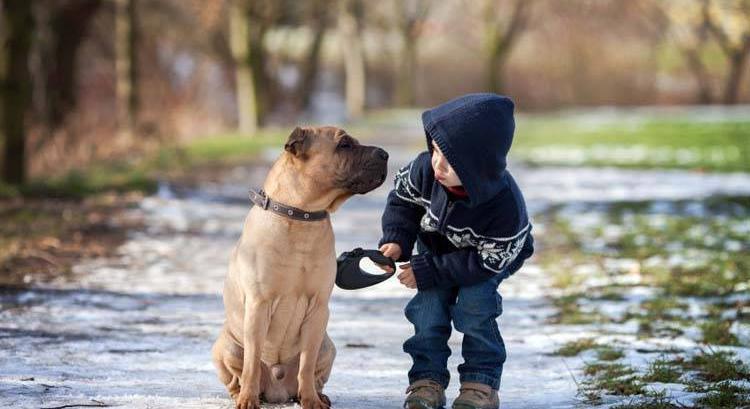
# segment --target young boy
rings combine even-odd
[[[424,409],[441,408],[446,404],[445,389],[450,381],[446,362],[451,352],[447,344],[451,333],[451,323],[464,334],[462,348],[464,363],[459,366],[461,390],[452,407],[456,409],[495,409],[499,407],[498,389],[506,353],[496,320],[502,311],[501,298],[497,291],[500,281],[517,271],[533,252],[533,240],[522,194],[506,167],[506,156],[511,146],[514,131],[513,102],[506,97],[493,94],[469,94],[422,113],[428,148],[398,172],[382,218],[383,236],[379,244],[381,252],[397,261],[407,261],[398,277],[402,284],[418,291],[405,308],[406,317],[414,325],[415,333],[402,347],[413,359],[404,407]],[[411,255],[416,240],[419,254]]]

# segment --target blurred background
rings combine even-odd
[[[184,145],[196,140],[232,134],[258,139],[299,123],[346,123],[383,110],[431,106],[466,92],[488,91],[511,95],[522,112],[535,113],[599,107],[668,107],[694,105],[728,106],[750,102],[750,19],[746,0],[638,0],[514,1],[422,0],[367,2],[356,0],[265,1],[91,0],[21,1],[3,0],[0,33],[2,37],[2,179],[6,186],[59,177],[101,161],[123,165],[161,153],[163,165],[173,158],[163,148]],[[747,169],[746,123],[734,128],[721,124],[681,128],[677,138],[687,149],[681,157],[685,166]],[[549,122],[550,116],[537,115],[518,129],[539,136],[537,125],[555,128],[555,138],[579,134],[567,124]],[[713,109],[689,115],[698,119],[720,116],[730,120],[747,118],[747,110]],[[536,150],[540,159],[580,154],[569,149],[552,152]],[[715,142],[696,151],[694,136],[708,133]],[[654,131],[667,146],[670,134],[654,123]],[[669,152],[662,162],[680,162]],[[531,144],[549,143],[544,135]]]
[[[419,116],[424,109],[468,92],[495,92],[511,96],[516,103],[516,130],[509,167],[525,195],[534,228],[536,253],[516,276],[500,284],[504,311],[499,322],[509,352],[500,393],[504,408],[603,408],[636,409],[750,407],[750,0],[2,0],[0,4],[0,407],[124,406],[134,408],[233,408],[207,356],[224,319],[221,294],[227,260],[248,210],[247,188],[260,186],[291,130],[298,125],[337,125],[367,144],[382,146],[390,153],[388,182],[373,192],[350,199],[333,217],[337,252],[374,247],[380,237],[380,217],[396,170],[426,148]],[[337,408],[349,409],[400,407],[410,362],[400,345],[413,332],[402,311],[413,293],[391,280],[359,292],[334,291],[328,330],[340,351],[327,390]],[[450,366],[454,380],[460,356],[460,334],[453,332]]]

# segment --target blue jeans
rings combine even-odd
[[[434,288],[423,291],[418,291],[405,308],[406,317],[414,325],[415,334],[404,343],[403,350],[412,356],[413,365],[408,374],[410,383],[420,379],[432,379],[447,387],[450,377],[447,367],[447,360],[451,353],[448,343],[451,332],[451,320],[456,330],[463,333],[462,354],[464,361],[458,368],[461,382],[476,382],[488,385],[495,389],[499,388],[503,365],[506,359],[505,345],[499,331],[496,319],[502,312],[502,298],[496,290],[502,278],[499,276],[471,286],[447,288]]]

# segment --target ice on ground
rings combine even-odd
[[[75,280],[55,282],[46,288],[0,291],[0,407],[32,408],[101,402],[131,408],[233,408],[211,365],[210,348],[223,322],[221,292],[230,250],[236,242],[249,206],[246,197],[247,186],[259,186],[266,168],[251,167],[230,173],[226,182],[181,192],[163,184],[158,195],[145,199],[132,216],[143,218],[148,228],[133,233],[120,249],[118,258],[88,260],[74,267]],[[355,409],[399,407],[404,397],[410,360],[402,351],[402,342],[413,333],[402,311],[413,293],[392,279],[371,289],[355,291],[336,290],[330,304],[332,313],[328,330],[339,351],[326,390],[336,408]],[[547,355],[566,341],[586,336],[585,328],[547,325],[544,320],[555,312],[544,297],[549,291],[548,277],[532,260],[515,276],[500,285],[505,311],[499,321],[509,354],[500,391],[504,408],[570,408],[578,406],[577,387],[582,362],[577,358],[564,358]],[[750,191],[750,178],[740,175],[707,175],[673,172],[556,168],[516,168],[514,172],[534,213],[554,203],[691,197]],[[369,195],[354,197],[333,216],[337,253],[357,247],[375,248],[380,232],[379,219],[391,181]],[[417,152],[406,147],[417,146],[422,134],[408,129],[400,134],[395,129],[384,143],[391,154],[391,180],[393,172]],[[461,362],[460,334],[454,333],[450,343],[453,351],[449,364],[453,380],[448,396],[457,396],[457,365]]]

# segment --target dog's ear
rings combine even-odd
[[[308,135],[309,131],[306,130],[299,127],[296,127],[289,136],[289,137],[284,147],[286,151],[297,157],[303,157],[310,143]]]

